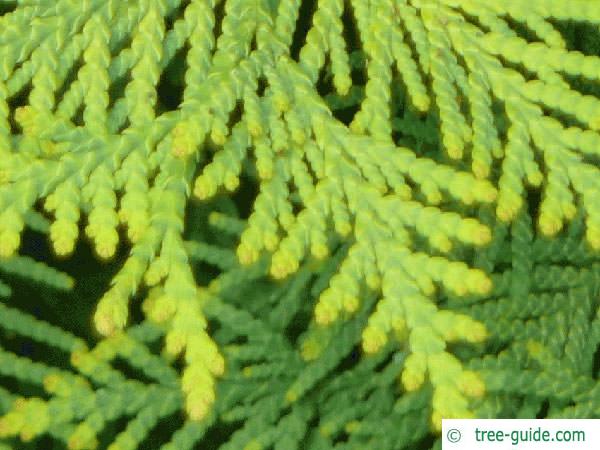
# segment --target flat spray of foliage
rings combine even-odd
[[[439,448],[442,417],[600,417],[599,345],[600,325],[600,0],[511,0],[0,0],[0,297],[0,449],[51,449],[390,450]]]

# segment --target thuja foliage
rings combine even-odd
[[[600,337],[600,1],[506,0],[491,2],[480,0],[150,0],[128,1],[25,0],[0,4],[0,277],[0,363],[0,448],[139,449],[400,449],[437,448],[442,417],[599,417],[598,352]]]

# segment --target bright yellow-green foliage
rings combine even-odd
[[[488,322],[474,310],[447,307],[440,298],[481,298],[493,293],[492,267],[468,265],[469,255],[502,241],[494,229],[516,223],[527,214],[527,189],[539,189],[542,199],[536,219],[540,234],[552,238],[577,215],[584,221],[586,246],[600,251],[600,96],[576,87],[580,79],[589,84],[600,82],[600,57],[571,50],[560,28],[568,21],[600,26],[600,2],[593,0],[318,0],[305,37],[298,28],[301,0],[146,0],[132,1],[22,0],[15,10],[0,17],[0,257],[15,261],[27,219],[41,204],[51,219],[49,238],[56,255],[67,256],[74,251],[81,223],[99,258],[112,259],[120,245],[119,226],[124,227],[131,248],[127,259],[99,301],[93,320],[98,332],[110,338],[98,348],[114,352],[128,321],[130,299],[150,286],[143,310],[148,319],[166,326],[165,351],[184,358],[185,368],[181,383],[190,419],[206,419],[215,400],[215,379],[225,374],[225,362],[207,329],[205,292],[197,287],[189,258],[204,249],[183,241],[186,211],[192,196],[203,201],[236,190],[250,178],[259,188],[236,251],[240,263],[251,267],[268,255],[270,276],[279,280],[298,272],[306,259],[317,264],[342,242],[349,247],[314,309],[314,322],[321,327],[354,317],[372,296],[377,298],[360,333],[365,354],[377,353],[392,341],[408,353],[399,377],[406,392],[418,391],[427,380],[433,388],[432,424],[439,428],[442,417],[473,416],[469,401],[484,396],[484,378],[448,350],[448,343],[482,344],[490,334]],[[172,107],[160,92],[164,77],[182,77],[181,101]],[[83,441],[95,435],[87,428],[101,427],[91,415],[75,433]],[[75,365],[90,377],[96,366],[83,354]],[[292,404],[302,395],[303,387],[294,385],[285,398]],[[308,339],[303,354],[309,359],[321,350]],[[341,113],[344,104],[355,111]]]

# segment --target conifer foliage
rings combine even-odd
[[[442,417],[591,417],[600,415],[598,372],[600,284],[600,0],[303,0],[0,0],[0,298],[0,390],[0,448],[137,449],[392,449],[437,447]],[[44,287],[39,300],[22,290],[23,280]]]

